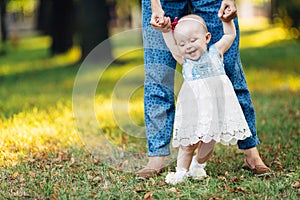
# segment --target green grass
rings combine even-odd
[[[115,168],[122,168],[119,164],[126,166],[125,159],[119,162],[100,157],[92,158],[86,149],[99,142],[106,151],[99,154],[112,159],[121,157],[112,153],[102,141],[96,132],[96,138],[85,138],[86,131],[78,129],[72,109],[72,95],[75,78],[80,66],[77,62],[78,52],[76,48],[64,55],[49,57],[47,50],[50,40],[46,37],[36,36],[22,39],[18,47],[14,48],[8,45],[8,53],[0,58],[0,188],[0,199],[151,199],[298,199],[300,194],[299,184],[300,178],[299,160],[300,146],[299,142],[300,130],[300,47],[299,41],[283,40],[279,36],[263,41],[268,29],[248,31],[242,38],[241,55],[245,72],[257,114],[257,129],[261,143],[259,149],[265,162],[277,173],[269,178],[257,178],[250,173],[240,169],[243,159],[243,153],[234,146],[229,148],[218,145],[207,167],[209,177],[203,181],[188,180],[182,184],[173,187],[164,183],[165,172],[160,176],[147,180],[136,179],[131,172],[123,172]],[[119,55],[126,50],[126,40],[130,48],[134,47],[138,49],[118,57],[118,61],[109,66],[101,78],[95,97],[95,113],[101,129],[112,147],[135,153],[146,152],[146,140],[125,133],[115,122],[111,104],[112,95],[118,81],[127,74],[132,75],[132,82],[119,86],[123,89],[139,83],[143,78],[143,72],[131,70],[143,64],[142,49],[128,38],[120,38],[114,44],[122,43],[121,47],[115,49],[115,55]],[[128,101],[131,120],[143,127],[143,109],[142,90],[139,86],[133,93]],[[82,123],[93,131],[95,127],[90,126],[88,117]],[[173,161],[168,167],[167,171],[174,170],[175,164]],[[270,28],[271,34],[279,30]],[[142,163],[128,163],[134,166]]]

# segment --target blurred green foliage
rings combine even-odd
[[[23,12],[24,15],[32,15],[34,12],[34,10],[38,3],[38,0],[7,0],[7,11],[10,12],[19,12],[19,11]]]
[[[300,39],[300,20],[299,16],[300,10],[300,1],[298,0],[288,0],[290,1],[282,0],[274,0],[272,1],[273,5],[273,14],[274,12],[273,18],[275,22],[279,22],[283,24],[285,28],[289,30],[292,36],[297,39]]]

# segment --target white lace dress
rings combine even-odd
[[[202,55],[199,60],[195,61],[187,59],[184,61],[182,73],[183,73],[184,81],[177,99],[172,146],[177,147],[181,145],[186,146],[202,141],[206,143],[210,142],[212,139],[225,145],[232,144],[236,144],[238,140],[242,140],[252,135],[250,131],[237,98],[232,85],[224,70],[224,66],[217,49],[213,44],[209,50]]]

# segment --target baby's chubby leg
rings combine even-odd
[[[197,155],[193,157],[190,167],[189,174],[193,179],[197,179],[200,180],[207,176],[206,172],[204,168],[206,167],[206,161],[208,160],[212,153],[214,148],[215,142],[216,141],[212,141],[208,143],[206,143],[200,142],[198,145],[198,150]]]
[[[189,170],[190,164],[192,160],[193,156],[194,153],[199,144],[197,143],[192,145],[186,146],[180,146],[179,149],[177,159],[177,168],[181,169],[185,169],[187,171]]]
[[[179,149],[177,159],[177,163],[176,172],[171,172],[167,174],[165,181],[170,184],[175,184],[183,182],[189,175],[188,171],[193,157],[194,152],[198,146],[198,142],[197,144],[186,146],[180,146]]]
[[[213,152],[214,148],[216,142],[213,139],[211,142],[207,143],[200,142],[198,145],[198,150],[197,154],[195,158],[199,164],[203,164],[204,163],[209,159]]]

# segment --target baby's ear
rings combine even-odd
[[[206,44],[208,44],[210,42],[211,38],[211,34],[212,33],[208,32],[206,34]]]

